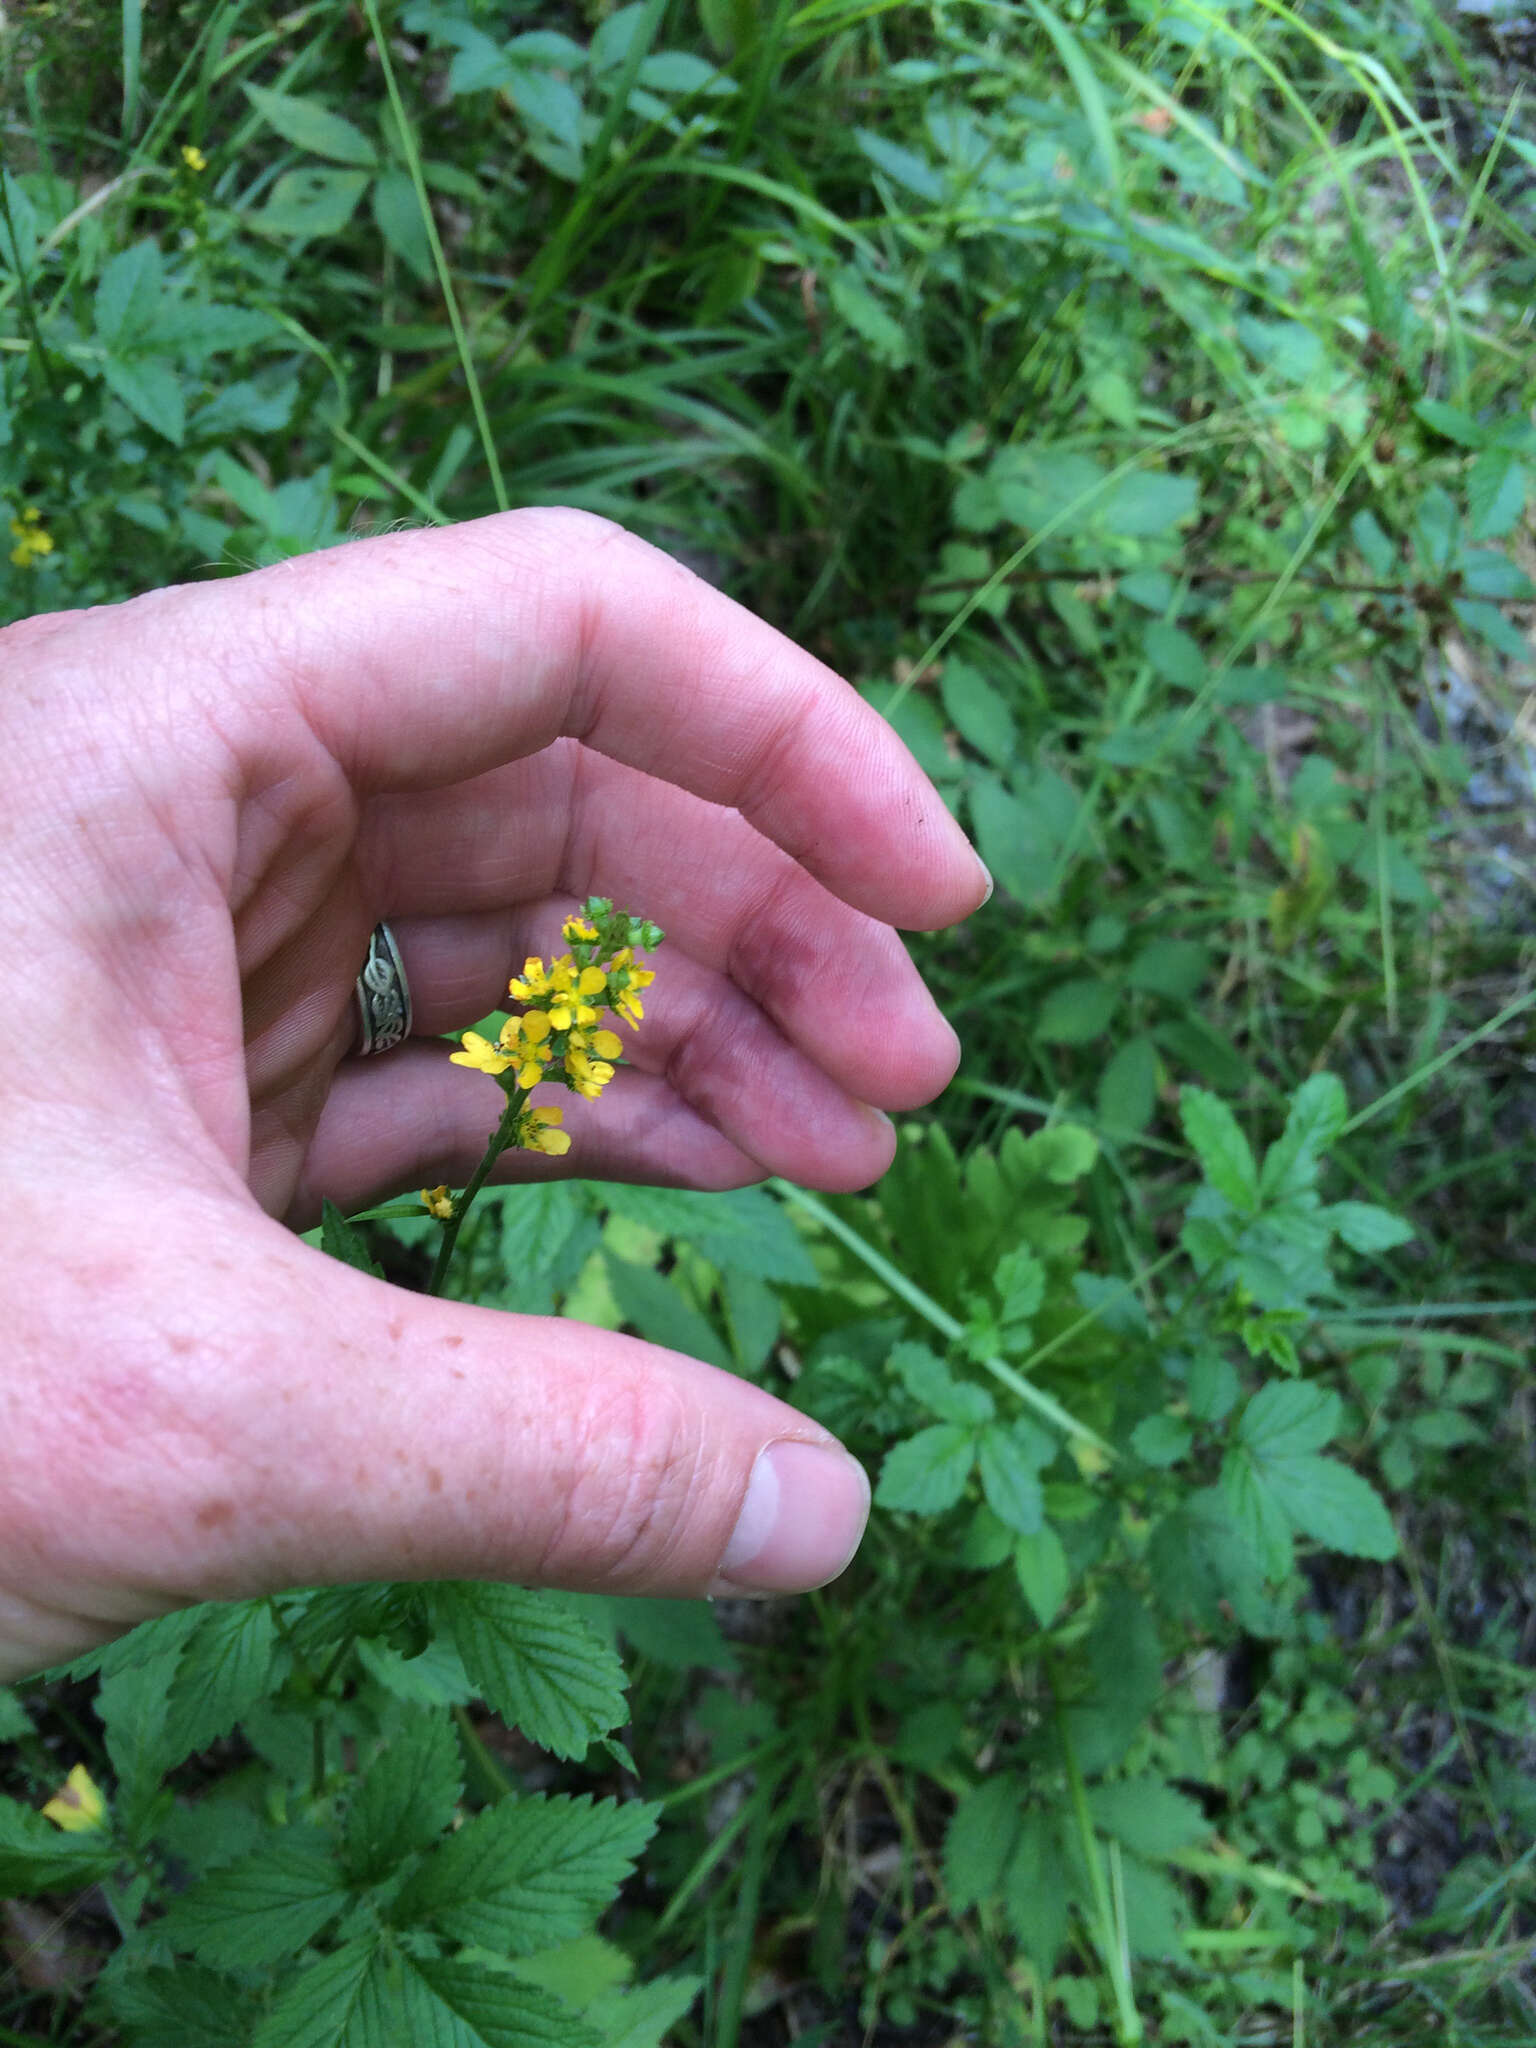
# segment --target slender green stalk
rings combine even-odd
[[[417,139],[400,93],[386,38],[380,21],[377,0],[364,0],[364,9],[379,61],[430,247],[442,297],[448,315],[498,510],[508,510],[509,500],[470,345],[424,179]]]
[[[1056,1726],[1067,1777],[1072,1812],[1093,1895],[1096,1944],[1114,1992],[1116,2008],[1115,2035],[1120,2048],[1132,2048],[1144,2038],[1144,2028],[1136,2008],[1130,1977],[1128,1954],[1120,1932],[1124,1925],[1123,1910],[1117,1919],[1087,1801],[1085,1783],[1070,1736],[1059,1694],[1052,1678],[1051,1685]]]
[[[494,1164],[511,1140],[519,1111],[526,1099],[525,1090],[508,1090],[506,1109],[481,1161],[470,1181],[455,1202],[453,1215],[445,1224],[432,1274],[426,1291],[430,1296],[439,1294],[448,1270],[459,1233],[470,1207],[482,1189]]]

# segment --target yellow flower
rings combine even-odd
[[[542,1012],[534,1012],[525,1016],[507,1019],[499,1034],[499,1047],[517,1067],[517,1085],[525,1091],[536,1087],[542,1081],[550,1056],[547,1044],[550,1029],[549,1020]]]
[[[568,944],[595,942],[599,935],[595,926],[588,920],[578,915],[566,920],[562,928],[562,935]]]
[[[13,517],[9,523],[9,530],[16,543],[10,554],[11,563],[20,568],[35,568],[39,559],[52,553],[55,543],[50,533],[41,525],[41,513],[36,506],[28,506],[19,517]]]
[[[515,1057],[502,1052],[479,1034],[471,1031],[462,1034],[462,1050],[450,1055],[450,1061],[497,1077],[517,1063]]]
[[[577,1029],[572,1031],[569,1043],[568,1058],[571,1050],[584,1054],[596,1054],[605,1061],[621,1058],[623,1051],[623,1044],[617,1034],[608,1030]]]
[[[454,1213],[454,1203],[446,1185],[441,1185],[434,1189],[420,1189],[420,1199],[432,1216],[441,1221],[449,1221]]]
[[[596,1100],[605,1086],[613,1079],[615,1070],[607,1060],[593,1060],[573,1045],[567,1052],[565,1060],[565,1071],[575,1091],[586,1099]]]
[[[518,1129],[518,1143],[520,1147],[552,1156],[561,1156],[569,1150],[571,1142],[569,1135],[559,1128],[563,1120],[563,1111],[558,1107],[539,1106],[528,1110],[520,1121]]]
[[[195,174],[201,174],[207,167],[207,160],[203,153],[196,145],[182,145],[180,154],[183,162],[188,169]]]
[[[542,960],[531,955],[525,961],[522,977],[513,979],[509,984],[509,991],[515,1000],[525,1004],[536,1002],[551,992],[551,984]]]
[[[655,978],[654,971],[635,965],[632,948],[625,948],[615,955],[609,970],[610,988],[615,991],[610,1000],[610,1007],[633,1027],[637,1028],[645,1012],[638,992],[651,985]]]
[[[564,977],[565,987],[548,1009],[549,1023],[558,1031],[589,1027],[597,1023],[600,1013],[587,999],[602,994],[608,980],[602,969],[587,966],[578,973],[568,972]],[[568,961],[557,965],[571,966]]]
[[[77,1764],[69,1773],[64,1786],[42,1807],[42,1813],[63,1831],[71,1833],[93,1831],[102,1828],[106,1814],[106,1801],[83,1764]]]

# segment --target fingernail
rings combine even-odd
[[[757,1458],[735,1528],[710,1591],[715,1595],[809,1591],[827,1583],[842,1573],[857,1549],[868,1515],[871,1488],[863,1468],[842,1449],[783,1439],[767,1447]]]
[[[977,908],[983,908],[990,901],[995,889],[995,883],[990,871],[978,856],[978,864],[985,879],[986,885],[986,892]]]

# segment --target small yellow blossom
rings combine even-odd
[[[102,1827],[106,1816],[106,1801],[83,1764],[77,1764],[69,1773],[64,1786],[42,1808],[43,1815],[65,1832],[74,1833],[98,1830]]]
[[[476,1032],[468,1031],[462,1034],[462,1050],[450,1055],[450,1061],[498,1077],[517,1063],[515,1056],[503,1052]]]
[[[193,174],[200,174],[207,169],[207,159],[203,153],[196,145],[182,145],[180,154],[184,164]]]
[[[446,1185],[441,1185],[434,1189],[420,1189],[420,1199],[430,1214],[439,1221],[447,1221],[452,1218],[455,1205]]]
[[[520,1148],[560,1157],[569,1150],[571,1142],[569,1135],[559,1128],[563,1120],[563,1111],[558,1107],[539,1107],[528,1109],[519,1122],[517,1137]]]
[[[615,955],[609,969],[610,1007],[635,1029],[645,1015],[639,992],[649,986],[655,979],[654,971],[635,966],[632,948],[625,948]]]
[[[552,985],[542,960],[531,955],[525,961],[522,976],[512,980],[509,985],[509,991],[516,1000],[525,1004],[535,1002],[552,992]]]
[[[621,1058],[623,1051],[623,1044],[617,1034],[606,1029],[592,1030],[572,1030],[569,1046],[579,1053],[595,1054],[602,1060],[609,1061]]]
[[[595,942],[599,936],[596,927],[588,920],[579,915],[566,920],[562,928],[562,935],[568,944],[587,943]]]
[[[578,976],[566,976],[567,986],[550,1006],[548,1013],[549,1021],[556,1031],[566,1031],[574,1027],[585,1028],[596,1025],[600,1013],[588,999],[603,994],[608,980],[602,969],[590,967],[581,970]]]
[[[571,1047],[565,1056],[565,1071],[575,1091],[586,1099],[596,1100],[605,1086],[613,1079],[615,1070],[606,1060],[593,1060],[577,1048]]]
[[[41,523],[41,514],[37,506],[28,506],[19,517],[13,517],[9,523],[9,530],[16,543],[10,554],[11,563],[20,568],[35,568],[39,559],[52,553],[55,545],[53,537]]]

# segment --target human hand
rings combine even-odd
[[[775,1172],[826,1189],[865,1186],[889,1165],[894,1138],[881,1114],[927,1101],[952,1074],[957,1046],[890,927],[936,928],[976,908],[987,879],[938,798],[886,725],[826,669],[662,554],[586,514],[530,510],[437,533],[393,536],[108,609],[34,619],[0,633],[0,945],[9,1050],[0,1089],[0,1175],[10,1191],[0,1481],[0,1678],[22,1675],[184,1603],[357,1578],[473,1577],[656,1594],[802,1589],[837,1574],[863,1529],[867,1482],[824,1430],[746,1382],[621,1335],[411,1295],[331,1262],[291,1233],[316,1220],[322,1195],[351,1210],[409,1186],[468,1178],[502,1103],[491,1081],[455,1067],[430,1035],[375,1060],[353,1060],[355,980],[373,925],[389,918],[409,973],[419,1035],[465,1027],[496,1006],[524,955],[555,950],[561,915],[590,890],[617,896],[665,926],[669,944],[627,1067],[596,1106],[568,1097],[566,1159],[506,1154],[503,1171],[730,1187]]]

